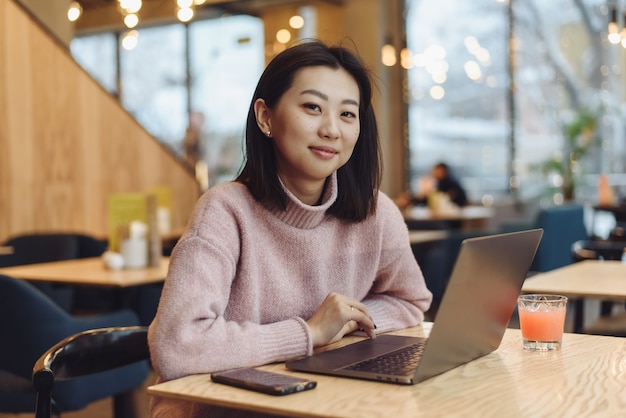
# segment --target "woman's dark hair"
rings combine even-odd
[[[318,41],[309,41],[294,46],[280,53],[268,64],[260,78],[251,101],[247,118],[245,146],[245,165],[236,180],[246,185],[255,198],[270,207],[286,209],[287,196],[280,184],[278,176],[273,140],[267,138],[257,125],[254,109],[254,102],[261,97],[270,109],[275,107],[283,95],[291,86],[298,71],[304,68],[314,66],[323,66],[337,69],[342,68],[354,78],[360,90],[360,133],[352,155],[345,165],[337,170],[338,188],[339,192],[336,202],[328,209],[328,213],[345,220],[360,222],[375,211],[377,194],[381,179],[382,165],[377,125],[371,101],[372,97],[372,84],[369,72],[356,54],[342,46],[330,47]]]

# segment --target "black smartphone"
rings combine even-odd
[[[211,374],[211,379],[215,382],[229,385],[273,395],[285,395],[315,388],[317,383],[316,381],[296,377],[252,368],[240,368]]]

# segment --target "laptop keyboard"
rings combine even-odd
[[[413,373],[419,362],[425,346],[425,342],[419,342],[414,344],[387,354],[350,365],[344,368],[345,370],[364,371],[372,372],[381,374],[400,375],[405,375]]]

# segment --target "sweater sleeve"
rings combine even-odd
[[[237,272],[239,253],[239,232],[235,217],[223,208],[207,208],[202,206],[208,204],[206,200],[201,202],[186,232],[172,253],[169,271],[156,316],[149,330],[149,341],[152,361],[156,371],[163,380],[169,380],[189,374],[208,373],[237,367],[256,366],[312,353],[312,341],[308,327],[303,319],[295,317],[268,324],[261,324],[248,318],[246,312],[232,311],[232,306],[228,307],[231,285]]]
[[[423,321],[425,312],[430,306],[432,299],[432,293],[427,289],[422,272],[413,254],[410,244],[408,230],[401,213],[394,203],[385,195],[380,192],[377,213],[382,231],[381,237],[382,241],[379,268],[375,279],[369,293],[363,301],[377,326],[377,332],[385,332],[417,325]]]

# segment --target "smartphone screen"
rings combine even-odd
[[[211,374],[211,379],[216,382],[273,395],[285,395],[312,389],[316,387],[315,381],[277,373],[250,368],[241,368]]]

